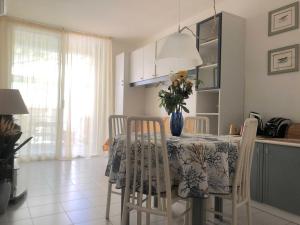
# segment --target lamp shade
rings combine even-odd
[[[29,113],[25,104],[19,91],[20,90],[14,89],[0,89],[0,115],[4,115],[23,114],[27,114]]]
[[[166,67],[164,68],[169,68],[169,72],[170,71],[176,72],[180,70],[186,70],[193,69],[198,66],[202,65],[203,61],[196,47],[195,39],[190,35],[183,33],[177,32],[167,37],[165,42],[157,56],[156,61],[156,65],[160,65]]]

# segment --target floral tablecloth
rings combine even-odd
[[[199,135],[188,135],[177,138],[178,137],[167,137],[167,146],[170,168],[171,182],[172,186],[178,188],[178,195],[183,198],[190,197],[206,197],[209,192],[224,194],[230,192],[231,182],[235,169],[235,163],[238,157],[238,152],[239,140],[230,138],[225,136]],[[124,135],[114,138],[105,175],[109,177],[109,182],[116,184],[116,188],[121,188],[125,187],[126,169],[126,152],[125,147],[126,137]],[[161,164],[160,168],[162,171],[163,167]],[[153,145],[150,149],[154,149]]]

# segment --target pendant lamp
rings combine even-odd
[[[197,49],[195,40],[193,36],[197,38],[197,36],[187,27],[180,28],[180,0],[178,0],[179,20],[178,24],[178,32],[172,34],[167,37],[165,41],[156,58],[156,65],[161,66],[168,68],[169,72],[176,72],[180,70],[187,70],[192,69],[203,64],[203,61]],[[187,34],[182,32],[185,30],[191,31],[192,35]]]

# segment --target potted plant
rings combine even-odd
[[[185,100],[189,98],[189,96],[194,92],[192,91],[193,83],[187,79],[188,73],[187,71],[181,71],[177,73],[170,75],[171,85],[165,90],[160,90],[159,94],[160,102],[160,107],[164,107],[169,116],[171,113],[170,128],[171,132],[173,136],[180,136],[184,125],[182,111],[189,113],[189,109],[186,106]]]
[[[32,139],[30,137],[15,149],[16,143],[19,139],[21,137],[22,133],[19,126],[15,124],[13,120],[1,116],[0,123],[0,214],[4,213],[7,207],[10,197],[12,189],[12,185],[11,183],[13,174],[14,158],[16,152],[20,149],[28,142]]]

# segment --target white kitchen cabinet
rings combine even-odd
[[[115,114],[122,115],[124,111],[123,109],[124,101],[124,89],[125,69],[125,53],[120,53],[122,54],[117,55],[115,59]]]
[[[115,59],[115,86],[114,90],[115,96],[115,108],[114,113],[120,115],[144,115],[144,94],[145,90],[141,87],[136,87],[132,88],[129,84],[130,75],[129,70],[129,55],[123,52],[117,55]],[[134,101],[131,100],[134,99]]]
[[[137,49],[132,52],[131,51],[130,62],[130,82],[132,83],[136,82],[141,81],[144,79],[143,76],[143,48],[138,48],[140,49]]]
[[[143,78],[144,80],[151,79],[155,77],[155,66],[156,48],[156,42],[153,42],[143,47]]]

